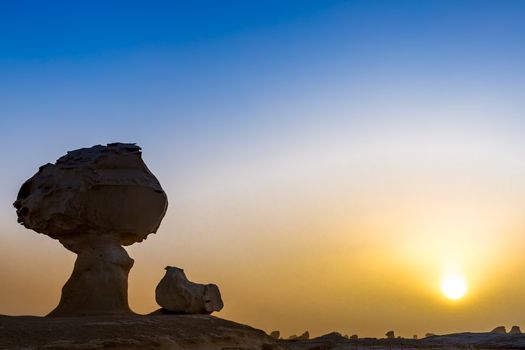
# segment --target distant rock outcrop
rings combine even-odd
[[[505,326],[499,326],[495,328],[489,333],[500,334],[507,334]]]
[[[507,334],[511,334],[513,335],[518,334],[522,334],[521,330],[519,326],[513,325],[509,333]]]
[[[189,281],[182,269],[175,267],[167,266],[165,275],[161,280],[156,288],[155,294],[157,303],[164,309],[174,313],[189,314],[209,314],[215,311],[220,311],[223,307],[223,303],[219,289],[216,284],[200,284]]]
[[[358,335],[356,334],[354,334],[350,336],[350,339],[358,339]]]
[[[393,330],[386,332],[385,335],[387,338],[388,339],[395,339],[395,334]]]
[[[128,304],[128,274],[134,262],[122,246],[142,241],[150,234],[156,232],[165,214],[168,204],[166,195],[158,181],[146,166],[141,157],[141,148],[134,144],[114,143],[75,150],[58,159],[55,164],[47,164],[40,167],[37,173],[23,184],[13,205],[17,210],[18,222],[28,228],[58,240],[64,247],[78,255],[72,275],[63,287],[59,305],[48,315],[53,316],[75,316],[117,314],[131,314]]]
[[[306,331],[302,334],[300,335],[295,339],[300,340],[308,340],[310,337],[310,335],[308,331]]]
[[[271,337],[275,339],[279,339],[280,337],[280,331],[276,330],[277,331],[272,331],[270,334]]]

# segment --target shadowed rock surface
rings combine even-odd
[[[434,350],[451,350],[455,349],[459,350],[472,349],[525,349],[525,335],[521,334],[513,335],[508,334],[482,333],[460,333],[445,335],[437,335],[422,339],[410,339],[402,338],[384,339],[371,338],[349,339],[344,337],[339,333],[333,332],[322,336],[308,340],[280,340],[279,344],[293,350],[419,350],[423,349]]]
[[[59,318],[49,318],[26,316],[20,317],[0,316],[0,349],[5,350],[23,349],[86,350],[108,349],[121,350],[158,349],[169,350],[192,349],[206,349],[213,350],[217,349],[276,350],[284,348],[275,344],[276,341],[262,331],[244,325],[207,315],[132,316],[94,316]]]
[[[254,328],[208,315],[112,316],[96,316],[57,318],[51,318],[27,316],[0,316],[0,349],[5,350],[23,349],[86,350],[109,349],[120,350],[156,349],[169,350],[193,349],[204,350],[363,350],[427,350],[504,349],[525,349],[525,334],[465,333],[437,335],[422,339],[406,339],[402,338],[388,339],[367,338],[349,339],[336,332],[307,340],[276,340],[263,332]]]
[[[14,203],[19,222],[27,228],[59,240],[64,247],[78,255],[72,275],[63,287],[60,303],[50,316],[71,316],[113,314],[130,314],[127,295],[128,274],[134,262],[122,246],[142,241],[151,233],[156,232],[167,209],[167,198],[158,181],[145,165],[141,157],[141,148],[133,144],[114,143],[103,146],[99,145],[69,152],[52,164],[41,166],[36,174],[23,184]]]
[[[157,303],[168,312],[186,314],[209,314],[215,311],[220,311],[223,307],[223,303],[219,289],[216,284],[200,284],[189,281],[182,269],[175,267],[167,266],[165,275],[161,280],[156,288],[155,294]]]

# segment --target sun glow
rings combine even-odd
[[[458,275],[450,275],[442,279],[441,284],[441,289],[444,295],[448,298],[452,300],[456,300],[462,298],[465,294],[467,290],[467,284],[465,280],[462,276]]]

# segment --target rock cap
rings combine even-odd
[[[128,245],[142,241],[148,234],[156,232],[167,209],[167,197],[159,182],[142,160],[140,147],[133,143],[111,143],[106,146],[98,145],[88,148],[83,148],[68,152],[57,160],[55,164],[48,163],[40,167],[37,173],[23,184],[13,205],[17,210],[18,222],[30,229],[59,240],[67,247],[70,240],[80,236],[92,238],[102,235],[111,235],[119,244]]]

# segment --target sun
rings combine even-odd
[[[441,289],[444,295],[448,298],[452,300],[457,300],[461,298],[466,294],[467,290],[467,284],[465,280],[462,276],[458,275],[452,275],[450,276],[446,276],[441,282]]]

